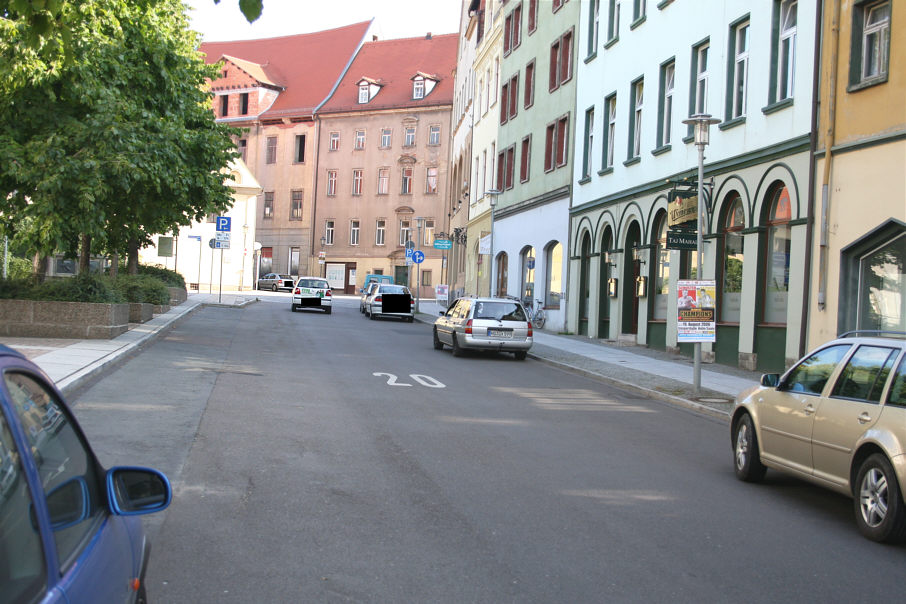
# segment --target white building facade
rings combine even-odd
[[[804,338],[805,275],[816,17],[814,3],[791,0],[709,2],[706,11],[700,3],[647,0],[584,0],[580,3],[572,205],[570,211],[570,299],[568,329],[591,337],[624,340],[651,347],[691,353],[691,345],[677,343],[677,280],[697,278],[717,280],[717,342],[703,345],[705,360],[763,370],[779,370],[800,356]],[[703,112],[721,120],[711,128],[704,166],[706,210],[703,231],[702,275],[696,275],[697,252],[666,249],[672,191],[696,191],[698,148],[684,119]]]

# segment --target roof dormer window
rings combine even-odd
[[[366,104],[376,96],[382,85],[379,81],[367,77],[361,79],[357,82],[358,90],[358,104]]]
[[[436,77],[418,71],[411,79],[413,83],[413,89],[412,98],[415,100],[424,99],[433,89],[438,81]]]

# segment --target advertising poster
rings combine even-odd
[[[677,311],[678,315],[677,330],[677,339],[678,343],[701,342],[715,342],[716,326],[715,320],[716,314],[716,280],[679,280],[677,290]]]

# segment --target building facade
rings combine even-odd
[[[816,13],[815,5],[788,0],[727,0],[702,11],[695,3],[675,2],[594,0],[582,3],[580,30],[574,175],[575,189],[571,211],[570,292],[577,300],[570,308],[569,328],[586,335],[691,353],[691,344],[677,345],[678,279],[715,279],[717,287],[717,342],[703,344],[703,359],[752,369],[779,370],[800,356],[805,325],[807,231]],[[706,210],[704,214],[702,274],[697,276],[696,251],[667,249],[674,191],[686,194],[696,190],[698,150],[685,119],[694,114],[708,114],[721,121],[711,129],[704,165]]]
[[[369,273],[392,274],[395,282],[407,284],[422,297],[434,297],[434,286],[441,281],[444,251],[433,248],[434,235],[444,228],[447,210],[452,106],[458,34],[415,38],[366,42],[332,95],[316,113],[320,137],[317,144],[318,162],[315,188],[313,258],[324,252],[323,272],[336,290],[354,293]],[[407,263],[406,250],[407,242],[426,259],[419,265]]]
[[[255,262],[262,274],[271,271],[296,275],[310,271],[312,244],[312,206],[317,157],[315,145],[318,133],[314,115],[317,108],[331,93],[366,37],[370,21],[326,31],[258,40],[203,43],[200,48],[208,63],[222,62],[220,77],[210,83],[214,98],[214,110],[218,120],[243,129],[236,141],[237,147],[263,189],[255,219],[260,250]]]
[[[906,331],[906,109],[906,73],[901,67],[906,61],[906,6],[894,1],[847,2],[827,0],[823,3],[820,100],[817,129],[814,200],[811,210],[814,226],[810,271],[808,347],[816,346],[843,332],[857,329]]]
[[[511,2],[502,4],[502,55],[497,107],[494,117],[499,124],[494,173],[496,194],[490,194],[492,235],[486,246],[494,260],[491,273],[494,294],[517,296],[529,305],[543,305],[547,315],[546,330],[561,331],[565,325],[567,306],[567,272],[570,200],[572,192],[573,136],[576,104],[577,32],[581,2],[564,0]]]

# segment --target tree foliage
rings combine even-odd
[[[204,91],[206,79],[216,77],[216,67],[206,66],[197,52],[197,38],[190,30],[180,0],[29,0],[0,0],[0,77],[0,229],[14,236],[33,253],[66,252],[74,257],[81,237],[96,249],[120,254],[149,242],[152,235],[169,232],[204,217],[206,213],[224,211],[231,203],[230,191],[223,183],[222,171],[236,155],[231,138],[233,129],[215,123],[209,94]],[[37,46],[34,42],[35,14],[11,11],[10,6],[25,4],[51,11],[67,28],[45,30]]]

